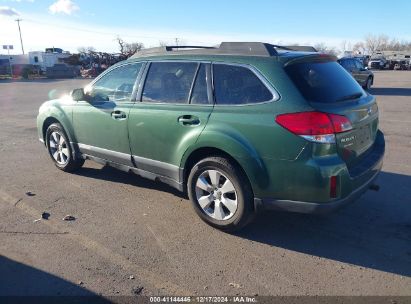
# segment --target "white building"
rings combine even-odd
[[[24,55],[0,55],[0,59],[10,59],[12,65],[25,64],[29,64],[36,65],[40,66],[41,70],[46,71],[47,68],[53,66],[58,63],[62,63],[61,59],[67,58],[72,55],[68,52],[50,52],[38,51],[34,51]]]
[[[6,59],[6,60],[10,59],[12,64],[29,64],[29,55],[27,54],[25,55],[0,55],[0,59]]]
[[[29,52],[28,58],[29,64],[38,65],[39,65],[44,72],[46,70],[46,68],[54,66],[55,64],[62,63],[61,59],[67,58],[71,56],[71,54],[67,52],[63,53],[56,53],[37,51],[33,51],[35,52]]]

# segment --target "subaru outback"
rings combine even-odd
[[[337,208],[355,200],[370,187],[381,169],[385,147],[384,137],[378,126],[378,107],[375,98],[366,92],[337,61],[333,56],[264,43],[236,43],[224,42],[218,47],[167,47],[147,49],[107,70],[86,87],[73,90],[70,96],[45,102],[40,108],[37,120],[38,134],[57,168],[69,172],[79,169],[87,159],[147,178],[164,182],[187,193],[196,212],[202,220],[217,228],[228,231],[239,229],[249,222],[257,212],[269,209],[304,213],[323,212]]]

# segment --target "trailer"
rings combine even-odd
[[[411,50],[407,51],[379,51],[374,55],[378,56],[383,57],[386,59],[386,63],[384,67],[385,68],[392,70],[406,70],[410,69],[411,63]]]
[[[46,72],[47,68],[50,68],[57,64],[58,64],[62,63],[64,59],[69,57],[72,55],[68,52],[55,52],[45,51],[47,52],[39,51],[32,51],[34,52],[29,52],[28,57],[29,55],[29,64],[38,65],[40,68],[42,72]],[[45,50],[49,50],[51,49],[47,49]]]

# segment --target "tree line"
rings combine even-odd
[[[361,41],[353,42],[345,40],[341,42],[339,47],[330,46],[325,43],[317,43],[312,45],[320,52],[335,55],[341,54],[349,51],[358,54],[370,55],[373,56],[376,52],[383,51],[411,51],[411,41],[403,40],[399,40],[395,38],[391,38],[387,35],[383,34],[376,35],[368,34]],[[116,39],[121,57],[128,58],[145,48],[144,44],[140,42],[127,42],[118,36]],[[79,53],[90,53],[95,52],[94,47],[80,47],[78,49]],[[163,46],[167,43],[160,41],[158,46]],[[296,42],[294,45],[299,45]]]
[[[352,51],[353,53],[373,56],[375,53],[383,51],[411,51],[411,41],[403,40],[399,40],[395,38],[391,38],[384,34],[376,35],[368,34],[360,41],[353,43],[349,41],[345,40],[340,43],[340,48],[333,47],[329,47],[324,43],[315,44],[314,46],[318,51],[335,55],[349,51]]]

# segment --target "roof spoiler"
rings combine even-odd
[[[286,62],[284,66],[287,66],[300,63],[311,62],[324,62],[337,61],[337,57],[333,55],[320,53],[315,53],[317,54],[310,54],[306,56],[300,56],[292,59]]]
[[[304,46],[295,45],[291,46],[283,46],[283,47],[293,51],[310,52],[319,52],[312,46]]]

